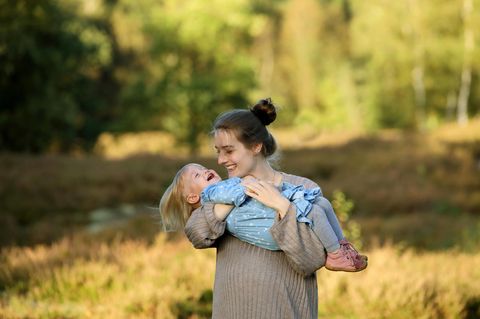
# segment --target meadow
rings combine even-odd
[[[107,244],[76,239],[60,241],[51,246],[38,246],[34,248],[12,248],[2,251],[0,273],[3,293],[0,311],[1,318],[208,318],[211,310],[211,291],[215,262],[214,250],[194,250],[186,240],[168,241],[164,234],[159,234],[152,244],[131,240]],[[453,251],[420,253],[388,245],[368,250],[370,265],[365,272],[354,274],[330,272],[324,269],[318,271],[319,318],[478,318],[480,306],[480,253],[464,253]]]
[[[178,168],[191,159],[183,155],[174,157],[166,153],[109,157],[106,153],[95,156],[63,156],[57,155],[29,156],[3,153],[0,157],[0,222],[2,226],[0,237],[0,318],[208,318],[210,314],[215,258],[215,250],[194,250],[181,234],[160,232],[160,222],[154,208],[161,194]],[[277,132],[283,151],[279,164],[282,170],[311,178],[319,184],[328,198],[332,198],[335,191],[340,191],[355,205],[349,218],[360,226],[363,249],[369,256],[370,263],[366,271],[353,274],[318,271],[319,318],[480,318],[480,151],[480,121],[476,120],[466,127],[446,126],[424,134],[387,131],[375,134],[340,134],[315,136],[305,132],[304,143],[289,139],[289,132]],[[92,212],[100,208],[121,209],[127,203],[146,208],[144,213],[136,212],[124,223],[93,232],[88,231]],[[214,159],[205,154],[193,160],[217,169]]]

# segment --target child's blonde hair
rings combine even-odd
[[[159,205],[159,210],[164,231],[176,231],[183,230],[184,227],[194,208],[187,202],[183,193],[184,184],[183,175],[186,169],[191,164],[187,164],[178,171],[172,182],[162,196]]]

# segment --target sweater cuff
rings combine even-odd
[[[280,228],[285,227],[282,225],[288,224],[288,221],[292,218],[296,219],[296,209],[293,203],[290,203],[289,207],[283,218],[280,219],[280,217],[278,213],[275,214],[275,217],[274,222],[270,229],[271,232],[277,233],[279,232],[278,228]]]
[[[205,216],[207,223],[209,226],[213,234],[219,237],[220,236],[224,233],[226,225],[226,220],[222,221],[218,219],[217,218],[214,213],[214,203],[206,203],[204,204],[205,212]]]
[[[312,230],[306,224],[297,222],[295,205],[291,203],[287,212],[281,220],[275,221],[270,230],[272,236],[280,248],[286,255],[292,268],[303,276],[310,276],[325,264],[325,258],[324,247]]]

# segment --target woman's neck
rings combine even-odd
[[[260,180],[276,183],[277,181],[277,173],[276,172],[270,165],[267,161],[262,161],[257,164],[257,165],[254,170],[251,174],[252,175],[256,178]]]

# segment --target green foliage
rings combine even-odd
[[[474,252],[479,250],[480,248],[480,220],[476,223],[470,224],[467,228],[462,231],[460,243],[459,248],[463,251]]]
[[[63,150],[71,149],[76,144],[81,147],[88,147],[93,144],[102,128],[101,110],[105,105],[105,100],[95,86],[99,71],[110,63],[110,40],[94,22],[78,16],[72,3],[68,2],[63,4],[53,0],[29,1],[13,1],[1,0],[0,6],[0,102],[2,106],[0,112],[0,149],[36,152],[46,151],[53,143]]]
[[[130,6],[132,10],[130,14],[143,22],[138,28],[138,32],[146,39],[150,40],[144,52],[140,53],[143,58],[155,62],[144,67],[139,73],[131,88],[124,96],[124,105],[127,115],[131,107],[130,103],[138,99],[142,103],[135,112],[142,113],[135,117],[142,122],[137,124],[139,129],[162,129],[173,133],[180,142],[187,144],[194,154],[198,148],[200,137],[208,132],[214,118],[222,111],[233,108],[243,108],[249,104],[246,95],[254,84],[252,62],[246,51],[251,38],[249,27],[255,17],[248,14],[246,1],[210,1],[207,7],[204,2],[180,1],[167,1],[162,4],[152,3],[134,5],[127,1],[121,1],[118,6],[123,7]],[[127,129],[132,123],[127,121],[122,129]],[[216,10],[211,10],[212,5]]]
[[[342,229],[345,236],[350,241],[359,249],[363,247],[362,240],[361,228],[359,224],[351,219],[352,211],[353,213],[354,204],[352,200],[348,199],[344,193],[338,190],[333,192],[333,196],[332,205],[339,220],[342,225]]]
[[[478,2],[472,1],[473,8],[467,15],[464,8],[467,1],[407,1],[309,0],[158,1],[106,0],[59,1],[55,0],[25,1],[0,0],[0,150],[40,152],[55,150],[90,149],[101,132],[126,132],[148,130],[163,130],[174,134],[178,142],[185,144],[195,153],[200,139],[207,134],[212,121],[222,110],[245,107],[261,97],[270,96],[283,108],[277,123],[284,126],[308,127],[313,130],[341,129],[372,130],[388,127],[407,129],[430,128],[454,119],[464,70],[468,67],[471,73],[467,110],[471,116],[479,113],[480,93],[478,75],[480,68],[479,48],[480,10]],[[471,49],[467,49],[466,36],[471,31]]]

